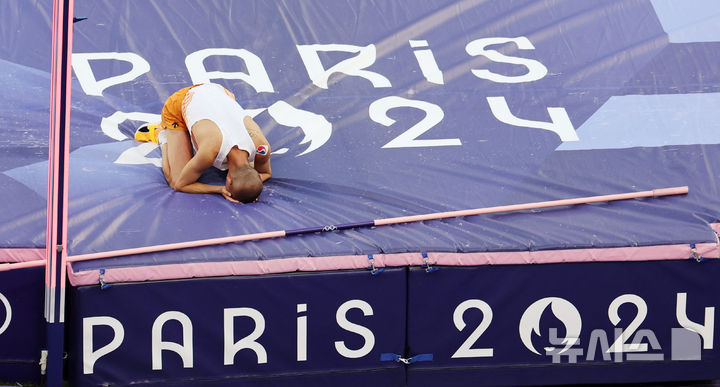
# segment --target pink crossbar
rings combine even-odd
[[[689,186],[681,186],[644,191],[557,200],[461,210],[457,211],[431,213],[366,221],[347,225],[332,225],[333,229],[341,229],[347,227],[358,227],[377,226],[433,220],[476,215],[517,211],[602,202],[642,198],[648,198],[675,195],[688,194]],[[221,244],[283,237],[307,232],[325,230],[324,225],[298,230],[281,230],[210,239],[141,247],[85,254],[72,256],[67,258],[67,262],[73,262],[147,253]]]
[[[374,267],[391,267],[420,266],[426,264],[445,266],[464,266],[561,263],[572,262],[611,262],[673,260],[686,259],[693,256],[693,250],[689,244],[632,247],[576,249],[538,251],[466,253],[427,253],[427,260],[419,253],[381,254],[373,255]],[[233,276],[358,269],[367,269],[371,263],[366,255],[351,255],[349,256],[305,257],[286,258],[258,261],[237,261],[175,264],[122,268],[110,268],[105,270],[103,277],[104,283],[114,283]],[[73,271],[70,264],[69,278],[72,285],[77,286],[98,284],[100,279],[100,271]],[[704,243],[695,245],[695,252],[700,256],[710,258],[720,258],[720,248],[718,243]],[[720,224],[714,224],[713,229],[720,232]]]
[[[29,268],[34,267],[42,267],[46,266],[46,259],[41,260],[27,261],[23,262],[9,263],[0,263],[0,272],[13,270]]]

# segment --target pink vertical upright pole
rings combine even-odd
[[[54,0],[53,5],[51,82],[50,107],[47,222],[46,237],[45,316],[47,324],[47,372],[46,385],[62,387],[63,379],[64,330],[64,312],[66,265],[68,185],[69,138],[72,38],[73,0]]]

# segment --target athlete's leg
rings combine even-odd
[[[178,178],[183,168],[193,156],[192,146],[190,142],[189,133],[185,130],[177,130],[168,129],[164,130],[167,136],[167,143],[161,146],[162,156],[162,169],[167,182],[172,187],[174,187],[174,183]]]
[[[162,168],[164,176],[169,186],[172,186],[172,179],[170,171],[170,167],[168,158],[167,143],[161,145],[162,161]]]

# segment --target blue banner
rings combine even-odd
[[[0,381],[23,382],[30,382],[37,383],[40,379],[40,369],[41,351],[45,345],[45,327],[43,315],[44,267],[11,270],[0,272]]]
[[[160,382],[200,381],[207,383],[232,380],[237,386],[271,380],[306,381],[309,386],[342,373],[346,386],[396,386],[404,383],[404,370],[399,363],[381,361],[382,353],[400,353],[404,352],[405,306],[406,296],[405,269],[392,269],[373,276],[370,271],[211,279],[114,285],[103,290],[98,286],[73,289],[72,317],[68,324],[71,337],[70,378],[73,385],[122,384],[139,381]]]
[[[664,380],[714,379],[720,377],[720,352],[716,338],[715,316],[720,303],[720,288],[716,280],[720,270],[720,261],[683,261],[604,263],[581,263],[453,268],[444,267],[429,274],[420,269],[409,270],[408,345],[411,357],[417,354],[432,354],[433,361],[414,364],[409,369],[409,386],[437,386],[466,385],[468,379],[477,381],[476,385],[494,385],[548,384],[579,383],[644,382]]]
[[[715,279],[720,272],[720,261],[684,261],[487,266],[462,268],[442,267],[428,273],[425,268],[391,269],[374,276],[367,272],[342,272],[244,278],[195,279],[190,281],[114,285],[108,288],[84,287],[73,290],[72,303],[70,377],[75,385],[90,385],[107,383],[200,381],[222,384],[222,380],[251,384],[278,378],[286,385],[304,386],[335,377],[351,385],[462,386],[472,381],[476,385],[524,385],[537,384],[638,382],[720,378],[720,353],[716,341],[715,318],[720,299]]]

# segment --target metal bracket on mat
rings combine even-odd
[[[104,279],[105,269],[100,269],[99,271],[100,273],[99,278],[99,282],[101,290],[104,290],[112,286],[111,284],[106,283]]]
[[[422,252],[423,262],[424,263],[420,266],[425,269],[426,273],[427,273],[433,272],[438,270],[440,269],[436,267],[432,267],[428,256],[427,252]]]
[[[694,259],[697,262],[702,262],[708,259],[703,257],[697,252],[696,245],[694,244],[690,244],[691,250],[691,255],[690,259]]]
[[[375,275],[379,274],[385,270],[384,268],[376,268],[375,265],[374,261],[373,254],[368,254],[369,264],[368,270],[372,273],[370,274]]]
[[[47,361],[48,351],[47,349],[43,349],[42,351],[41,349],[41,355],[38,365],[39,363],[40,369],[40,374],[42,375],[46,375],[47,365]]]
[[[433,361],[434,357],[432,353],[424,354],[420,354],[413,356],[409,358],[404,358],[397,354],[391,353],[382,353],[380,357],[380,361],[395,361],[407,365],[409,365],[416,362]]]

